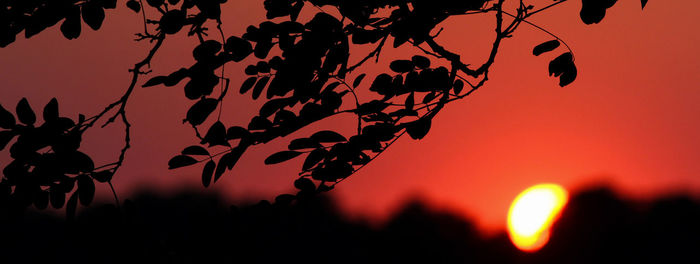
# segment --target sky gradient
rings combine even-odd
[[[510,201],[522,190],[537,183],[554,182],[572,190],[599,183],[606,183],[631,196],[649,198],[671,192],[683,192],[697,197],[700,192],[700,53],[697,49],[700,39],[696,15],[700,2],[689,0],[651,1],[642,12],[638,1],[619,1],[599,25],[585,26],[578,17],[580,1],[571,1],[534,17],[530,20],[563,38],[573,49],[579,73],[578,78],[572,85],[560,89],[558,79],[547,77],[547,64],[562,50],[537,57],[532,56],[531,47],[553,38],[526,24],[502,45],[486,86],[465,99],[448,105],[435,119],[430,133],[419,142],[404,137],[368,166],[337,187],[333,193],[350,214],[380,219],[407,197],[420,196],[436,205],[456,209],[471,217],[486,231],[503,229]],[[129,82],[128,68],[145,56],[150,44],[133,42],[133,34],[142,29],[140,17],[122,6],[109,13],[102,29],[96,32],[85,27],[79,40],[65,40],[56,26],[28,40],[21,38],[6,48],[0,49],[0,104],[11,110],[22,97],[27,97],[34,108],[39,109],[53,97],[59,98],[61,113],[74,116],[80,113],[92,116],[121,95]],[[184,147],[197,143],[191,129],[181,122],[190,104],[179,86],[137,89],[127,107],[133,126],[132,147],[121,170],[114,180],[118,193],[125,198],[137,188],[171,189],[190,185],[205,191],[220,191],[232,200],[245,198],[270,199],[276,194],[292,190],[292,182],[301,165],[301,159],[267,167],[262,162],[267,156],[284,148],[291,139],[308,135],[319,127],[311,127],[262,147],[248,151],[234,169],[208,190],[200,186],[200,166],[172,171],[167,171],[167,161]],[[480,64],[490,45],[493,20],[492,16],[466,16],[445,22],[438,41],[473,64]],[[152,63],[154,74],[163,75],[193,63],[190,52],[197,40],[178,36],[168,39]],[[122,143],[122,125],[88,131],[84,145],[85,151],[95,156],[98,164],[115,160]],[[264,16],[261,1],[247,0],[226,3],[223,13],[225,34],[240,35],[248,24],[258,24]],[[234,92],[226,98],[223,121],[228,125],[245,124],[261,104]],[[387,50],[378,65],[367,67],[369,78],[386,69],[390,59],[409,57],[418,51],[407,46],[397,50]],[[243,80],[242,69],[253,59],[225,67],[235,92]],[[348,129],[348,125],[342,117],[322,124]],[[109,195],[106,185],[98,185],[98,192],[104,196]],[[3,153],[0,164],[6,164],[7,156]],[[550,1],[531,1],[536,4]]]

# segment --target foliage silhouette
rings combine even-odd
[[[78,201],[85,206],[94,198],[94,180],[111,184],[111,179],[122,165],[130,143],[130,127],[126,107],[133,91],[139,83],[142,87],[183,85],[185,97],[193,101],[183,121],[192,125],[201,145],[189,146],[169,161],[168,168],[173,169],[202,163],[202,185],[208,186],[220,179],[225,172],[232,169],[247,149],[289,135],[317,121],[341,114],[354,115],[358,121],[355,135],[344,136],[328,128],[311,135],[293,140],[288,149],[275,153],[265,160],[266,164],[280,163],[300,156],[305,157],[297,183],[301,196],[329,190],[376,158],[405,133],[414,139],[423,139],[429,132],[434,118],[448,103],[465,98],[484,85],[502,42],[512,36],[522,23],[531,25],[556,38],[534,47],[533,55],[556,51],[562,42],[568,49],[549,63],[549,75],[559,78],[559,86],[567,86],[577,78],[577,71],[571,49],[561,39],[527,20],[532,16],[568,1],[558,0],[547,5],[535,7],[520,0],[512,14],[504,4],[506,0],[365,0],[351,1],[329,0],[264,0],[267,20],[251,26],[240,36],[226,36],[221,28],[221,6],[226,0],[146,0],[129,0],[123,5],[142,16],[145,30],[137,34],[137,41],[151,41],[152,47],[145,58],[130,69],[132,79],[123,96],[89,119],[80,114],[77,120],[58,116],[58,104],[54,99],[44,108],[44,124],[35,128],[35,114],[25,98],[17,104],[16,114],[21,124],[17,124],[14,115],[2,108],[0,116],[0,146],[4,147],[17,137],[9,150],[13,161],[5,167],[0,185],[0,203],[10,203],[20,210],[31,205],[44,209],[49,203],[56,208],[63,207],[68,194],[68,213],[74,211]],[[107,15],[105,10],[117,7],[117,0],[38,0],[34,1],[4,1],[0,10],[0,47],[10,45],[22,31],[30,37],[62,21],[60,30],[67,39],[79,38],[83,22],[98,31]],[[495,20],[493,43],[486,60],[479,64],[463,62],[459,54],[447,50],[437,39],[439,24],[454,15],[491,15]],[[201,127],[223,103],[230,87],[230,79],[225,75],[224,65],[230,62],[250,63],[243,73],[248,76],[239,88],[239,92],[265,102],[246,126],[224,124],[218,116],[202,137]],[[198,38],[199,44],[191,51],[196,63],[167,75],[152,77],[141,84],[140,78],[165,40],[177,33]],[[103,126],[118,121],[125,125],[124,146],[115,162],[96,166],[90,157],[79,150],[82,133],[99,123]],[[389,71],[378,74],[372,79],[361,69],[371,60],[377,61],[386,47],[414,46],[417,53],[390,62]],[[599,23],[616,0],[582,0],[581,20],[587,24]],[[351,47],[367,47],[372,51],[356,58],[350,55]],[[367,89],[373,99],[360,102],[358,95],[360,89]],[[303,8],[311,12],[309,16],[299,17]]]
[[[321,195],[287,204],[262,203],[228,208],[211,193],[202,196],[190,191],[167,197],[144,193],[125,203],[120,211],[114,205],[96,206],[83,210],[72,223],[59,218],[31,211],[19,217],[0,213],[0,225],[14,228],[0,228],[0,263],[40,263],[46,261],[58,263],[122,263],[135,260],[148,263],[279,263],[567,263],[688,263],[697,259],[700,212],[700,202],[690,197],[674,196],[647,202],[633,202],[621,199],[607,188],[596,188],[575,194],[554,226],[549,243],[536,253],[522,253],[515,248],[504,234],[486,237],[478,233],[472,222],[452,212],[436,210],[418,200],[408,202],[384,223],[372,225],[359,221],[351,221],[338,212],[332,201]]]

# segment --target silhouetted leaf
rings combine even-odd
[[[411,60],[416,67],[420,69],[426,69],[430,67],[430,60],[426,57],[418,55],[414,55]]]
[[[355,89],[358,85],[359,86],[363,79],[366,75],[366,74],[362,73],[364,74],[361,74],[355,79],[353,83],[353,87],[355,87]]]
[[[274,154],[265,159],[264,163],[267,165],[271,164],[275,164],[289,160],[298,156],[302,154],[302,152],[292,151],[282,151]]]
[[[203,147],[198,145],[193,145],[184,149],[181,153],[183,155],[199,155],[208,156],[210,155],[208,151]]]
[[[52,98],[48,104],[44,107],[43,112],[43,118],[45,122],[50,122],[57,121],[59,117],[58,108],[58,103],[56,99],[57,98]]]
[[[543,53],[551,51],[555,49],[560,46],[560,42],[557,40],[552,40],[540,44],[536,46],[533,50],[533,55],[538,56],[542,54]]]
[[[580,12],[580,16],[582,20],[585,24],[590,24],[599,23],[604,18],[606,14],[606,10],[614,5],[618,0],[582,0],[582,8]]]
[[[233,57],[233,61],[238,62],[244,59],[252,53],[253,51],[252,45],[248,41],[241,38],[234,36],[230,36],[226,41],[224,48],[225,51],[232,53]]]
[[[202,140],[200,144],[209,144],[209,147],[220,145],[227,146],[229,145],[227,141],[226,134],[226,129],[223,123],[218,121],[211,126]]]
[[[165,76],[156,76],[150,79],[141,86],[145,88],[162,84],[169,79]]]
[[[310,152],[303,164],[302,169],[303,171],[307,171],[320,162],[324,159],[327,153],[327,151],[321,147]]]
[[[74,220],[76,212],[78,199],[78,191],[75,191],[70,197],[66,205],[66,217],[68,221],[70,221]]]
[[[163,5],[164,4],[164,0],[146,0],[149,5],[153,7],[159,7]]]
[[[315,191],[316,187],[315,185],[310,179],[306,178],[300,178],[296,180],[295,180],[294,184],[295,188],[299,189],[300,191],[311,192]]]
[[[228,127],[226,134],[226,136],[228,140],[239,139],[247,136],[251,133],[246,129],[242,127],[238,126],[233,126],[229,128]]]
[[[36,120],[36,116],[34,112],[31,108],[26,98],[22,98],[19,102],[16,108],[16,110],[17,116],[20,122],[27,125],[32,125],[34,124]]]
[[[1,105],[0,106],[0,128],[9,129],[10,129],[15,126],[16,122],[14,115],[8,111]]]
[[[322,145],[317,141],[313,139],[309,138],[299,138],[291,141],[287,149],[294,150],[306,149],[322,147]]]
[[[406,124],[406,130],[409,135],[411,138],[416,139],[421,139],[425,137],[430,129],[431,125],[431,119],[427,118],[422,118],[415,121]]]
[[[395,72],[400,73],[404,73],[409,72],[413,70],[414,66],[413,62],[409,60],[395,60],[390,63],[390,69]]]
[[[244,94],[252,88],[255,84],[257,80],[257,77],[250,77],[244,81],[241,86],[240,90],[240,94]]]
[[[89,205],[92,201],[94,197],[95,191],[95,186],[93,181],[87,174],[82,174],[77,177],[78,188],[80,203],[84,206]]]
[[[174,157],[168,162],[169,168],[170,169],[174,169],[178,168],[192,165],[197,163],[197,160],[189,156],[181,155],[179,155]]]
[[[549,67],[549,72],[550,76],[559,77],[560,81],[559,85],[562,87],[567,85],[573,82],[577,75],[577,70],[575,65],[573,61],[573,55],[569,52],[568,52],[561,55],[550,62]]]
[[[141,7],[140,3],[136,0],[129,0],[128,2],[127,0],[126,6],[130,9],[137,13],[139,13],[141,9]]]
[[[83,21],[94,30],[98,30],[100,28],[105,17],[104,9],[100,6],[98,2],[93,0],[94,1],[87,1],[81,8]]]
[[[641,0],[642,9],[644,9],[648,1],[649,0]]]
[[[195,104],[188,110],[186,120],[191,124],[195,126],[202,124],[212,112],[216,109],[218,102],[216,99],[208,98],[203,98]]]
[[[216,163],[212,160],[211,160],[207,162],[203,168],[201,177],[202,183],[204,187],[208,187],[210,185],[213,175],[214,171],[216,167]]]
[[[193,58],[197,61],[202,61],[210,59],[216,56],[216,53],[220,51],[222,47],[221,43],[217,41],[213,40],[208,40],[203,42],[193,49]]]
[[[260,79],[257,83],[256,83],[254,88],[253,89],[252,98],[255,99],[259,98],[260,95],[270,79],[270,77],[269,76],[265,76],[261,78]]]
[[[453,92],[454,90],[455,95],[459,95],[463,89],[464,87],[464,82],[461,80],[456,80],[453,87]]]
[[[108,170],[105,170],[97,172],[91,174],[92,178],[98,181],[98,182],[105,183],[111,181],[112,177],[114,173],[112,171]]]
[[[70,39],[74,39],[79,37],[81,32],[80,13],[80,8],[77,6],[73,6],[68,8],[70,10],[66,12],[66,18],[62,24],[60,29],[65,38]]]
[[[318,142],[324,143],[343,142],[348,140],[345,137],[338,133],[333,131],[323,130],[325,131],[320,131],[313,134],[310,138],[315,141]]]

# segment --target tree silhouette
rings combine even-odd
[[[129,0],[124,4],[134,12],[142,14],[144,29],[136,35],[138,41],[149,41],[153,45],[145,57],[131,68],[132,80],[122,96],[93,116],[79,115],[77,119],[60,116],[55,98],[43,108],[43,124],[37,125],[36,114],[25,98],[19,101],[14,115],[0,106],[0,150],[16,139],[9,149],[13,161],[4,168],[0,189],[0,203],[19,210],[29,206],[61,208],[65,205],[69,216],[74,214],[78,202],[87,206],[94,199],[95,181],[111,184],[111,179],[122,165],[130,143],[130,125],[126,109],[135,87],[174,86],[184,83],[184,94],[192,103],[183,121],[191,125],[201,144],[187,147],[168,162],[169,168],[173,169],[202,163],[202,183],[205,187],[219,180],[226,171],[232,169],[246,150],[291,134],[302,128],[333,116],[345,114],[356,117],[357,128],[353,135],[343,135],[328,127],[309,136],[293,139],[287,149],[269,156],[264,163],[275,164],[305,155],[301,171],[294,183],[299,193],[277,196],[276,201],[282,203],[319,192],[327,191],[368,164],[406,133],[413,139],[422,139],[429,132],[433,118],[449,103],[467,97],[485,84],[502,42],[511,37],[523,23],[533,26],[554,38],[533,48],[534,56],[563,49],[549,64],[549,75],[559,78],[559,86],[567,86],[576,79],[577,72],[572,51],[564,41],[527,19],[568,1],[558,0],[543,6],[530,5],[522,0],[511,10],[505,6],[505,0],[354,0],[265,0],[266,20],[257,25],[250,25],[242,36],[226,36],[221,28],[221,6],[226,0],[146,0]],[[59,29],[67,39],[80,37],[82,21],[94,30],[99,30],[109,10],[117,6],[117,0],[36,0],[32,1],[4,1],[0,10],[0,47],[10,45],[22,31],[27,39],[62,21]],[[451,17],[465,15],[485,15],[494,17],[492,45],[483,63],[464,62],[460,55],[447,49],[436,38],[441,32],[440,23]],[[250,63],[245,69],[246,78],[238,90],[240,94],[249,94],[253,99],[266,101],[246,126],[224,124],[220,119],[223,103],[231,87],[224,66],[232,61]],[[89,156],[80,151],[81,134],[96,125],[106,126],[118,121],[125,125],[124,145],[114,162],[96,166]],[[165,76],[155,76],[142,83],[141,77],[148,74],[151,60],[165,41],[175,34],[186,34],[200,41],[191,53],[196,62]],[[390,63],[388,71],[376,75],[371,81],[363,67],[379,60],[383,50],[411,45],[416,51]],[[586,24],[599,23],[617,0],[582,0],[581,19]],[[356,47],[368,47],[368,54],[349,54]],[[361,89],[373,100],[361,101],[358,96]],[[208,120],[214,121],[206,130],[200,126]],[[312,12],[307,16],[299,17],[302,10]],[[642,9],[648,1],[641,0]]]

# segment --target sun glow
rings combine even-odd
[[[548,242],[551,225],[556,219],[568,200],[568,194],[566,190],[559,185],[553,184],[538,184],[527,189],[520,193],[514,200],[508,212],[507,225],[510,238],[514,245],[521,250],[528,252],[532,252],[541,248]]]

